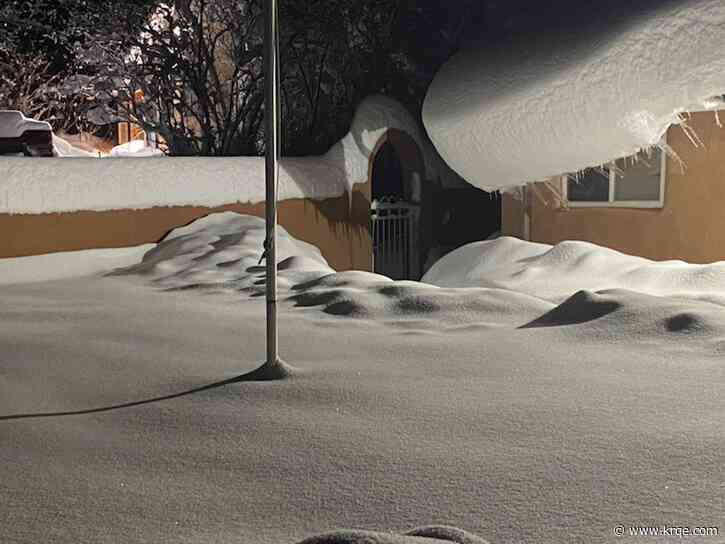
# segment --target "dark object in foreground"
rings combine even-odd
[[[403,534],[366,531],[339,531],[313,537],[306,539],[298,544],[437,544],[451,543],[458,544],[489,544],[484,539],[458,528],[446,526],[428,526],[418,528]]]

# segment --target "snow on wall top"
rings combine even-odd
[[[443,158],[467,181],[481,188],[505,188],[605,163],[658,143],[670,124],[679,123],[678,114],[706,104],[709,98],[725,93],[725,3],[720,0],[692,0],[678,3],[663,2],[655,9],[637,11],[635,6],[592,15],[590,23],[552,34],[535,43],[518,43],[505,50],[490,51],[474,45],[453,57],[441,70],[433,82],[424,105],[423,120],[431,138]]]
[[[265,169],[263,157],[228,157],[102,158],[38,158],[0,157],[0,213],[42,213],[123,209],[140,209],[162,206],[194,205],[211,207],[237,202],[262,202],[265,197]],[[364,100],[357,109],[349,133],[321,157],[283,158],[280,169],[279,196],[281,200],[298,198],[327,199],[351,193],[354,184],[367,182],[370,158],[379,139],[391,128],[408,133],[423,151],[427,178],[451,178],[456,177],[440,158],[419,125],[403,106],[391,99],[381,96],[373,96]]]
[[[27,118],[20,111],[12,110],[0,110],[0,138],[18,138],[22,136],[25,131],[31,130],[52,131],[50,123]]]

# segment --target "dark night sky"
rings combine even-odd
[[[532,0],[448,0],[454,3],[469,3],[471,10],[471,16],[465,34],[466,41],[476,40],[494,44],[536,36],[545,35],[552,32],[559,33],[575,26],[591,27],[596,33],[598,28],[605,32],[607,25],[626,24],[628,18],[659,8],[666,4],[685,3],[686,0],[557,0],[548,2]]]

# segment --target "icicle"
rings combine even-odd
[[[661,142],[656,146],[669,157],[679,164],[682,174],[684,174],[686,169],[686,165],[684,162],[674,150],[671,146],[663,142]]]
[[[689,126],[685,119],[682,115],[678,115],[679,125],[682,130],[687,137],[695,148],[705,148],[704,142],[701,140],[693,128]]]

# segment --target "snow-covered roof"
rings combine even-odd
[[[138,158],[72,158],[33,160],[14,157],[0,158],[0,213],[44,213],[86,210],[139,209],[161,206],[195,205],[212,207],[235,202],[262,202],[265,198],[265,170],[264,157],[174,157],[161,160]],[[394,129],[407,133],[421,149],[425,163],[427,179],[456,180],[456,176],[438,155],[419,124],[401,104],[385,96],[370,96],[359,105],[348,134],[322,156],[283,158],[280,170],[279,199],[310,198],[319,200],[351,194],[354,184],[367,182],[371,157],[379,141],[389,129]]]
[[[25,117],[22,112],[15,110],[0,110],[0,138],[18,138],[22,136],[24,132],[31,130],[49,131],[53,130],[48,122],[39,121]]]
[[[682,2],[662,2],[658,7],[639,10],[635,5],[619,9],[606,3],[599,6],[610,10],[603,18],[593,17],[589,24],[548,35],[534,44],[522,41],[497,50],[473,45],[454,56],[440,71],[431,86],[424,105],[423,118],[429,134],[440,154],[465,180],[481,188],[505,188],[596,165],[633,154],[639,150],[657,144],[669,126],[680,122],[679,114],[701,104],[698,109],[710,109],[711,98],[722,94],[725,88],[725,3],[720,0],[693,0]]]

